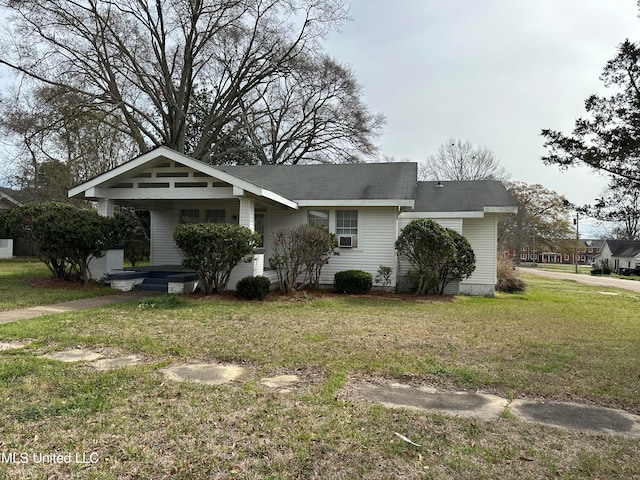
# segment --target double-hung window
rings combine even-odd
[[[199,223],[200,219],[199,214],[199,209],[181,209],[180,212],[180,218],[179,220],[181,224]]]
[[[226,223],[226,213],[224,209],[207,209],[205,213],[205,221],[208,223]]]
[[[259,245],[256,246],[259,248],[264,248],[265,228],[265,212],[255,212],[254,216],[254,220],[255,232],[259,234],[261,239]]]
[[[336,210],[336,235],[358,235],[358,210]]]

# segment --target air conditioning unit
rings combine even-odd
[[[342,235],[338,236],[338,246],[341,248],[355,248],[357,245],[357,236],[355,235]]]

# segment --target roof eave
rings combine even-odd
[[[486,213],[512,214],[516,214],[518,211],[518,207],[516,206],[485,206],[483,210]]]
[[[295,201],[299,207],[383,207],[407,207],[412,208],[415,204],[415,200],[411,199],[343,199],[317,200],[299,199]]]

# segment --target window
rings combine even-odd
[[[308,225],[312,226],[329,228],[329,210],[308,210]]]
[[[336,213],[336,235],[357,235],[358,231],[358,210],[337,210]]]
[[[524,253],[520,255],[520,259],[523,260],[527,260],[527,256],[528,257],[526,253]]]
[[[199,223],[200,219],[199,218],[199,209],[181,209],[180,212],[180,224],[195,223]]]
[[[210,223],[226,223],[226,213],[224,209],[207,209],[205,216],[205,222]]]
[[[254,214],[255,232],[259,234],[261,238],[258,248],[264,248],[265,226],[265,212],[257,212]]]

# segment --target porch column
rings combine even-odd
[[[228,288],[231,290],[236,290],[236,285],[239,280],[247,276],[258,276],[263,275],[264,269],[264,254],[257,252],[249,262],[242,262],[235,267],[232,272],[229,281]],[[255,233],[255,203],[253,199],[242,196],[239,199],[239,217],[238,222],[239,226],[243,226],[248,228]]]
[[[122,247],[118,247],[102,251],[102,257],[94,258],[89,262],[89,277],[95,280],[99,280],[114,271],[123,269],[124,263],[124,251]],[[114,217],[114,202],[110,199],[100,199],[98,202],[98,214],[105,217]]]
[[[114,213],[114,204],[113,200],[109,199],[99,199],[98,202],[98,213],[102,216],[113,217]]]
[[[239,199],[240,203],[239,212],[239,225],[249,228],[252,232],[255,231],[255,203],[252,198],[240,197]]]

